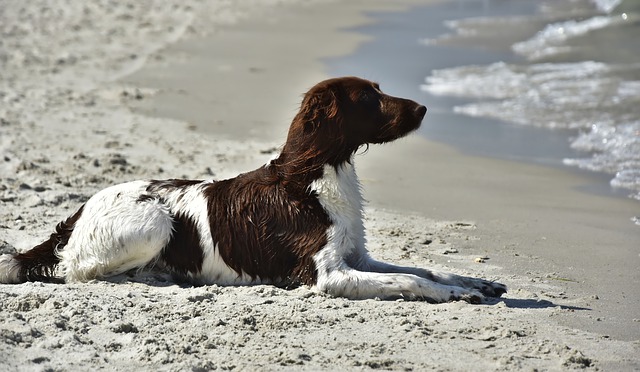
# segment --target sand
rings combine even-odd
[[[0,285],[0,366],[4,370],[74,371],[79,370],[449,370],[630,370],[639,369],[638,258],[638,232],[621,223],[633,213],[633,203],[603,195],[575,191],[592,180],[590,175],[464,155],[447,147],[414,136],[387,146],[374,148],[356,160],[369,202],[366,223],[372,255],[384,260],[500,280],[511,288],[505,298],[477,306],[459,302],[438,305],[400,301],[347,301],[301,288],[289,291],[267,286],[238,288],[213,286],[191,287],[177,284],[157,273],[119,276],[108,281],[61,285],[35,283]],[[51,3],[46,1],[8,2],[0,13],[0,209],[0,251],[26,250],[50,234],[52,227],[98,190],[112,184],[140,178],[225,178],[261,165],[277,151],[302,92],[326,75],[319,58],[348,54],[367,37],[340,29],[370,21],[361,11],[392,8],[380,1],[354,1],[347,4],[324,1],[167,1],[155,3],[122,0],[118,6],[71,1]],[[394,2],[396,9],[418,2]],[[433,159],[408,165],[406,159]]]

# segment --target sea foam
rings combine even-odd
[[[528,40],[514,44],[512,47],[513,51],[526,57],[531,60],[536,60],[545,57],[561,53],[569,52],[572,48],[564,43],[569,39],[583,35],[597,29],[601,29],[624,21],[620,16],[597,16],[582,21],[572,20],[547,25],[544,29]]]

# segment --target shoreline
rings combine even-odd
[[[108,280],[64,285],[33,283],[0,286],[0,364],[12,370],[54,369],[187,370],[324,370],[328,369],[461,370],[601,369],[627,371],[638,367],[640,321],[630,319],[638,307],[624,299],[637,299],[637,276],[623,279],[614,270],[635,265],[625,251],[638,235],[616,227],[623,204],[602,196],[588,197],[570,190],[585,183],[587,179],[539,166],[470,156],[415,135],[386,146],[374,146],[356,160],[366,199],[366,224],[371,255],[382,260],[499,280],[511,287],[505,298],[480,306],[458,302],[436,305],[419,302],[347,301],[300,288],[288,291],[269,286],[237,287],[184,287],[155,274],[125,275]],[[0,152],[5,158],[0,179],[0,251],[25,250],[49,234],[52,227],[98,190],[112,184],[140,178],[226,178],[261,165],[278,150],[303,92],[327,75],[322,56],[346,54],[369,36],[341,30],[372,21],[361,12],[376,9],[389,11],[425,1],[408,1],[390,6],[381,1],[276,3],[256,9],[242,0],[205,15],[195,2],[185,11],[199,14],[184,39],[152,54],[142,69],[120,81],[100,81],[89,91],[35,81],[28,101],[10,101],[10,108],[1,112]],[[257,35],[298,44],[293,55],[285,55]],[[582,246],[604,249],[588,254],[602,254],[619,246],[623,252],[610,252],[619,262],[606,257],[580,256]],[[110,25],[126,38],[129,18],[115,18]],[[86,75],[73,73],[82,66],[63,64],[64,73],[81,83]],[[75,45],[78,50],[101,50],[99,43]],[[17,64],[14,76],[38,75]],[[474,263],[476,257],[488,257],[484,264]],[[109,19],[97,12],[85,16]],[[46,79],[48,69],[37,69]],[[499,183],[507,173],[509,184]]]

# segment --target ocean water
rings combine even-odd
[[[426,76],[421,89],[430,95],[458,99],[453,109],[455,113],[469,117],[498,120],[512,126],[546,128],[550,131],[566,133],[573,153],[562,155],[564,165],[610,174],[612,188],[628,191],[631,197],[640,200],[640,0],[560,0],[538,1],[516,0],[457,0],[459,7],[502,7],[515,4],[535,4],[535,11],[503,15],[475,16],[448,19],[444,24],[447,30],[436,37],[426,37],[420,41],[425,47],[462,46],[495,52],[496,59],[485,62],[433,69]]]

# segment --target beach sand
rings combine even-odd
[[[505,297],[480,306],[458,302],[438,305],[401,301],[345,301],[301,288],[289,291],[267,286],[244,287],[184,287],[156,274],[123,275],[108,281],[61,285],[34,283],[0,286],[0,361],[3,370],[373,370],[632,370],[640,368],[640,341],[638,228],[628,220],[638,209],[628,200],[588,191],[597,175],[466,155],[452,148],[415,135],[385,146],[373,146],[356,161],[369,205],[366,210],[369,247],[374,257],[402,264],[428,267],[501,281],[511,288]],[[372,21],[362,11],[394,11],[427,1],[400,1],[391,7],[382,1],[331,2],[327,1],[236,1],[232,3],[169,0],[155,5],[128,0],[115,7],[99,3],[57,2],[55,7],[45,1],[11,2],[0,15],[4,68],[0,73],[0,251],[25,250],[48,236],[55,224],[75,210],[97,190],[112,184],[140,178],[226,178],[262,165],[278,150],[304,90],[328,75],[320,59],[350,53],[367,37],[342,29]]]

